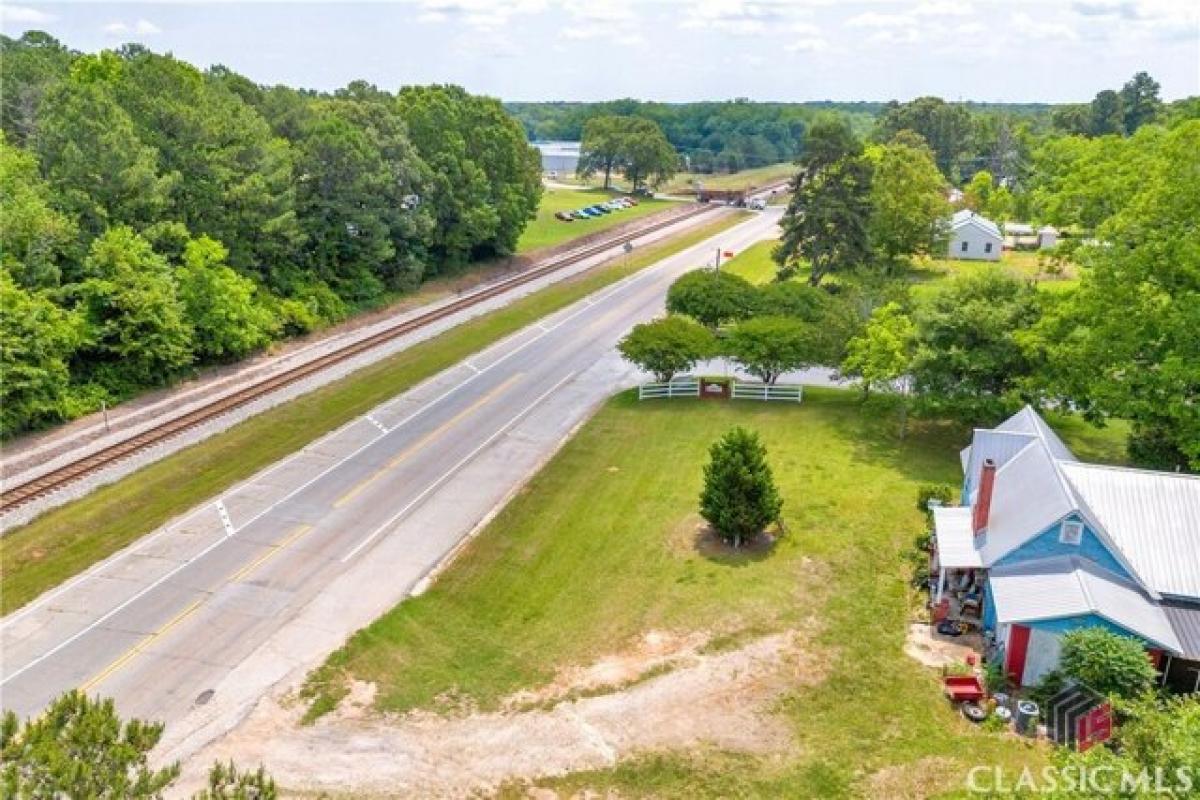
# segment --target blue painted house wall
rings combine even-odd
[[[1055,523],[997,561],[992,568],[1017,564],[1026,561],[1071,555],[1078,556],[1131,581],[1136,581],[1099,538],[1091,528],[1085,524],[1084,532],[1079,545],[1066,544],[1059,541],[1061,523]],[[1077,515],[1071,514],[1064,519],[1075,521],[1081,521]]]

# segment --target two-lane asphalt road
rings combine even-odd
[[[549,456],[589,410],[634,374],[613,353],[613,345],[634,324],[660,314],[667,285],[682,272],[705,263],[716,247],[738,250],[774,234],[778,213],[770,210],[538,322],[324,438],[0,621],[0,703],[21,714],[35,713],[60,692],[76,686],[116,699],[121,713],[165,720],[179,742],[211,723],[215,715],[244,707],[273,683],[311,665],[357,629],[401,599]]]

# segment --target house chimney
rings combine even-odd
[[[989,458],[984,460],[980,473],[980,478],[973,513],[973,530],[975,535],[979,536],[986,532],[988,524],[996,471],[996,465],[993,459]]]

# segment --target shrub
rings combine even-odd
[[[755,304],[755,289],[749,282],[739,276],[730,273],[705,269],[698,269],[681,276],[669,288],[666,300],[666,309],[673,314],[685,314],[713,331],[723,323],[747,318],[753,313]]]
[[[1103,628],[1091,627],[1071,631],[1063,636],[1060,666],[1065,675],[1102,694],[1125,698],[1138,696],[1153,687],[1156,673],[1141,642],[1133,638],[1119,635]]]

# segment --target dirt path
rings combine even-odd
[[[638,751],[684,748],[704,744],[745,752],[775,752],[792,746],[786,725],[769,711],[771,703],[787,689],[821,681],[828,658],[818,657],[797,631],[763,637],[731,651],[702,653],[704,637],[677,637],[651,633],[631,652],[609,657],[589,667],[567,671],[547,688],[515,695],[504,705],[509,711],[466,714],[451,718],[425,713],[381,715],[368,711],[374,692],[371,685],[358,684],[337,712],[309,728],[298,725],[303,708],[266,697],[240,726],[198,754],[186,768],[184,786],[189,788],[212,760],[233,758],[247,767],[262,762],[287,790],[309,792],[359,792],[389,796],[458,797],[491,790],[507,779],[531,779],[608,766]],[[594,692],[616,680],[624,686],[602,694],[561,701],[561,697]]]

